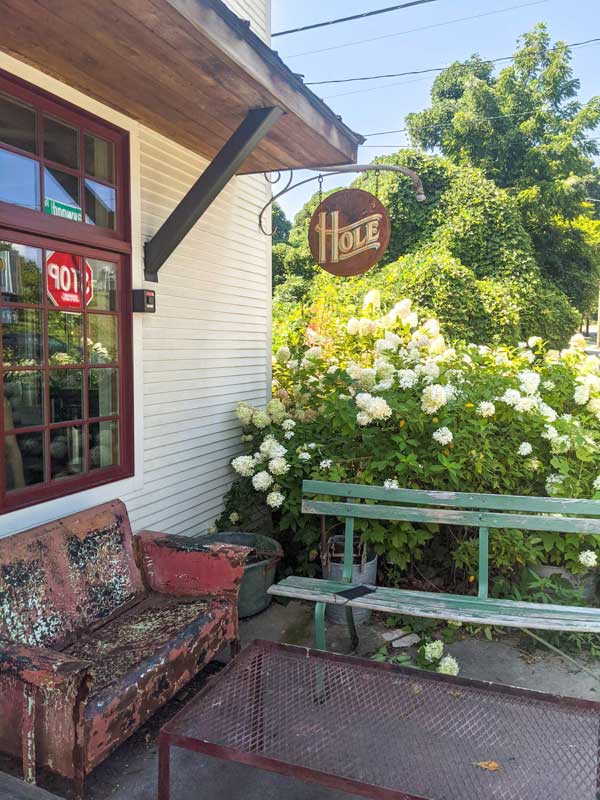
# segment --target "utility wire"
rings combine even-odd
[[[531,2],[527,2],[491,11],[453,19],[442,22],[431,24],[389,34],[358,40],[348,42],[323,48],[282,56],[286,60],[303,56],[323,53],[348,47],[401,36],[432,29],[439,28],[444,26],[500,14],[510,11],[532,6],[535,6],[549,2],[549,0],[534,0]]]
[[[296,28],[273,33],[272,37],[282,36],[347,22],[391,12],[407,8],[434,2],[437,0],[412,0],[405,3],[383,8],[341,18],[331,20]]]
[[[324,96],[322,100],[331,100],[340,97],[348,96],[367,92],[371,92],[383,89],[406,85],[431,79],[431,74],[408,80],[382,84],[379,85],[361,89],[354,89],[350,91]],[[589,47],[598,46],[599,42],[582,45]],[[462,66],[468,69],[470,65],[455,64],[457,68]],[[488,60],[481,63],[490,63]]]
[[[346,83],[400,77],[436,72],[442,72],[453,65],[445,65],[447,66],[436,68],[431,68],[393,73],[381,74],[366,76],[318,81],[306,82],[306,86],[311,86]],[[560,44],[548,49],[546,52],[551,52],[564,47],[573,48],[600,42],[600,37],[597,37],[583,41],[567,44]],[[514,60],[515,56],[510,56],[482,60],[482,64],[490,64]],[[473,64],[464,64],[455,64],[456,68],[473,69]]]

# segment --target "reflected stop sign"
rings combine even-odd
[[[54,305],[63,309],[80,309],[82,305],[80,274],[76,258],[72,254],[59,252],[51,252],[47,260],[46,267],[46,286],[48,296]],[[85,306],[89,305],[93,296],[93,274],[92,269],[88,262],[84,261]]]

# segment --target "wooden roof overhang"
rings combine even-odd
[[[3,0],[1,7],[2,24],[1,49],[126,114],[210,160],[219,153],[252,109],[278,108],[284,111],[237,168],[236,174],[356,162],[357,148],[364,138],[350,130],[257,35],[219,0],[84,0]]]

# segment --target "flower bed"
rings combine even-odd
[[[448,346],[436,320],[420,320],[407,299],[386,311],[380,309],[378,291],[365,296],[363,317],[305,331],[301,345],[280,347],[274,359],[274,399],[262,410],[241,402],[237,408],[249,454],[237,457],[231,464],[240,477],[227,497],[227,509],[219,524],[228,526],[231,513],[242,523],[259,508],[268,508],[273,515],[275,529],[305,572],[315,571],[319,536],[318,521],[300,515],[301,482],[305,478],[427,489],[600,498],[600,361],[584,352],[585,340],[577,334],[564,351],[549,350],[538,336],[516,347],[464,345]],[[424,580],[441,573],[445,583],[472,581],[477,562],[476,539],[472,530],[439,531],[437,527],[374,521],[356,521],[364,540],[372,542],[388,567],[388,581],[419,573]],[[513,575],[525,564],[548,563],[564,565],[576,574],[586,569],[578,554],[583,550],[597,551],[595,537],[541,533],[531,537],[513,530],[491,533],[490,560],[493,575]]]

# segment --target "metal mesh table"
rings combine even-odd
[[[258,641],[249,646],[160,731],[159,800],[169,800],[169,747],[175,746],[250,765],[368,797],[389,800],[588,800],[598,800],[600,787],[599,757],[600,703],[560,697],[500,685],[462,679],[303,648]],[[499,768],[492,772],[480,764],[495,761]]]

